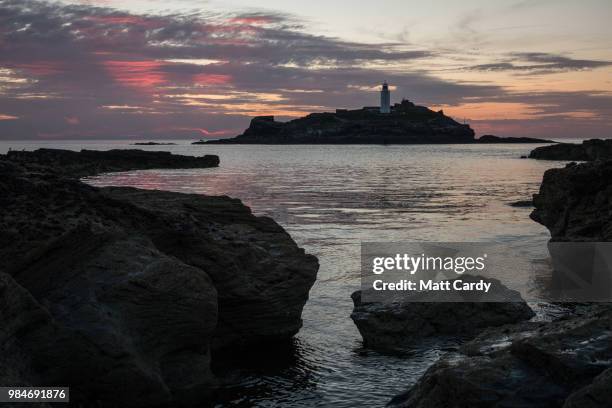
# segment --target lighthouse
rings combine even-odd
[[[380,113],[390,113],[390,91],[389,91],[387,82],[385,81],[382,85],[381,94],[380,109]]]

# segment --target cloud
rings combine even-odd
[[[467,68],[468,70],[479,71],[512,71],[524,73],[528,72],[536,74],[556,73],[566,71],[576,71],[589,70],[604,67],[612,66],[612,61],[577,59],[559,55],[537,52],[529,53],[510,53],[504,62],[499,62],[475,65]]]

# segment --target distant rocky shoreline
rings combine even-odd
[[[256,352],[258,343],[289,340],[302,327],[301,312],[317,274],[318,260],[297,246],[285,230],[270,218],[254,216],[238,199],[126,188],[94,188],[76,179],[96,172],[151,168],[181,168],[218,166],[218,156],[189,157],[139,151],[79,152],[40,150],[33,152],[13,152],[0,157],[0,368],[0,383],[21,386],[61,384],[70,386],[71,403],[77,406],[147,407],[152,406],[203,406],[218,383],[210,364],[219,349],[250,347]]]

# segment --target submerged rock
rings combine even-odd
[[[419,381],[408,391],[393,398],[388,406],[393,408],[470,407],[580,407],[589,408],[602,407],[612,396],[612,390],[609,373],[604,371],[609,367],[612,360],[612,313],[609,309],[589,317],[576,317],[556,322],[502,327],[475,340],[467,348],[472,350],[471,355],[457,354],[444,358],[430,367]]]
[[[529,153],[529,158],[545,160],[583,161],[603,160],[612,159],[612,139],[593,139],[583,141],[582,144],[561,143],[549,146],[538,147]]]
[[[546,170],[539,192],[534,197],[534,210],[531,214],[531,218],[549,229],[553,241],[612,241],[612,161],[602,161],[596,162],[579,164],[571,163],[564,168]]]
[[[533,207],[533,200],[520,200],[518,201],[517,201],[509,203],[510,206],[515,207]]]
[[[134,407],[202,404],[216,382],[209,361],[217,348],[253,345],[263,341],[288,339],[301,328],[301,312],[316,276],[318,265],[316,258],[303,252],[281,227],[269,218],[254,216],[240,201],[226,197],[213,197],[127,188],[95,188],[41,166],[24,166],[7,159],[0,160],[0,252],[0,292],[2,379],[25,384],[66,384],[71,386],[71,399],[89,405]]]
[[[169,152],[160,151],[156,152],[133,149],[117,149],[105,151],[89,150],[74,151],[55,149],[38,149],[34,151],[9,151],[6,156],[1,156],[6,160],[33,168],[37,166],[44,166],[43,171],[48,172],[52,170],[67,176],[79,178],[99,173],[109,172],[150,169],[177,169],[217,167],[219,163],[219,157],[215,155],[207,155],[199,157],[176,155]]]
[[[456,302],[440,300],[436,302],[437,297],[453,295],[432,292],[413,294],[405,294],[383,302],[362,302],[362,290],[352,293],[354,308],[351,316],[363,339],[364,346],[382,350],[393,350],[407,347],[424,338],[445,335],[455,335],[474,336],[489,326],[497,326],[529,319],[535,314],[517,292],[506,288],[497,280],[464,275],[461,280],[473,282],[483,279],[497,287],[495,295],[509,300],[505,302],[491,302],[484,298],[479,302]]]

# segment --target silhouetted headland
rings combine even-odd
[[[436,112],[422,106],[416,106],[412,102],[405,100],[392,107],[390,113],[382,113],[378,107],[366,107],[355,110],[338,109],[334,112],[312,113],[304,117],[285,122],[277,122],[273,116],[261,116],[253,118],[249,127],[244,133],[234,138],[198,142],[194,143],[248,144],[405,144],[474,143],[474,132],[469,125],[459,123],[447,116],[441,111]]]
[[[603,160],[612,159],[612,139],[592,139],[584,140],[582,144],[564,143],[560,143],[555,145],[539,147],[535,149],[529,154],[529,158],[544,160],[588,161],[599,160]]]
[[[252,119],[249,127],[240,135],[233,138],[194,142],[193,144],[362,144],[451,144],[486,143],[556,143],[546,139],[503,137],[487,135],[475,140],[474,132],[468,124],[462,124],[445,115],[443,111],[435,111],[423,106],[418,106],[407,100],[390,107],[390,112],[384,114],[379,107],[366,107],[356,110],[338,109],[334,112],[312,113],[306,116],[286,122],[277,122],[273,116],[257,116]]]

